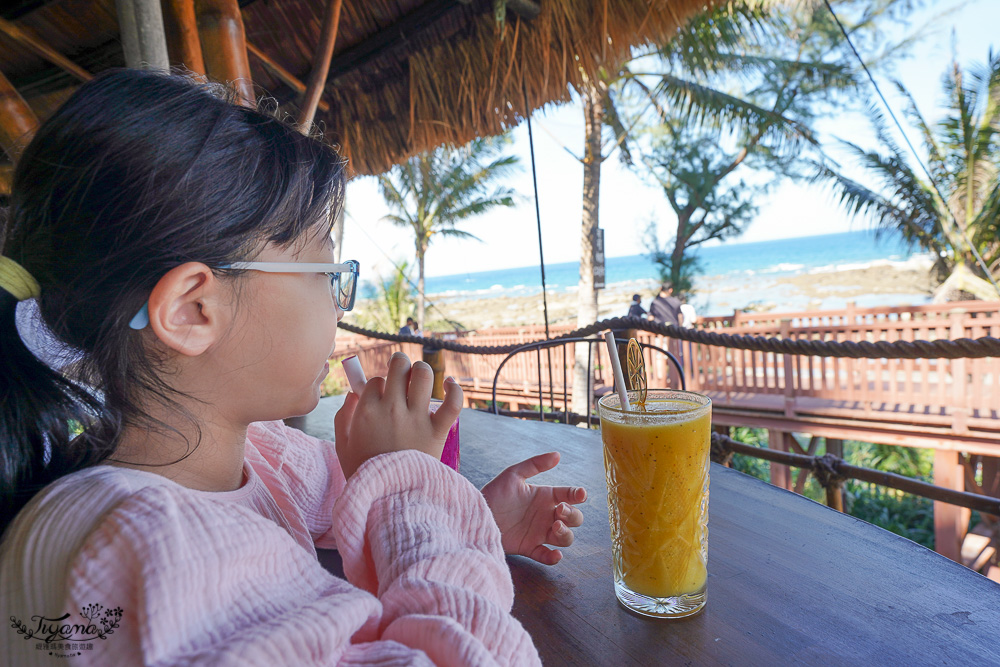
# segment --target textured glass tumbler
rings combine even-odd
[[[660,618],[682,618],[699,612],[706,604],[709,469],[710,457],[711,402],[708,397],[691,392],[668,390],[648,390],[645,413],[635,408],[636,392],[628,392],[632,410],[623,411],[618,394],[608,394],[598,402],[606,473],[616,596],[625,607],[642,615]]]

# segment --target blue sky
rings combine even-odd
[[[579,103],[548,107],[535,113],[533,124],[545,263],[576,261],[579,256],[581,226],[582,166],[567,151],[582,154],[583,122]],[[989,49],[1000,47],[996,34],[1000,21],[1000,0],[972,0],[961,4],[951,0],[929,0],[914,16],[910,30],[931,21],[934,29],[914,50],[914,55],[898,64],[894,73],[912,92],[924,116],[931,122],[941,116],[940,79],[955,52],[961,66],[985,62]],[[435,239],[426,257],[427,275],[448,275],[538,264],[539,256],[526,123],[513,130],[513,151],[520,156],[525,169],[510,183],[522,197],[517,208],[494,212],[468,222],[462,228],[478,236],[484,242]],[[606,254],[611,257],[644,253],[643,232],[650,220],[657,220],[663,240],[669,237],[673,217],[659,190],[647,184],[613,157],[603,164],[599,218],[605,232]],[[772,190],[760,204],[760,214],[739,240],[743,242],[867,229],[867,221],[847,218],[827,187],[785,183]],[[412,234],[379,219],[387,213],[373,178],[358,178],[347,187],[348,217],[345,227],[344,257],[360,260],[365,279],[393,271],[391,262],[414,261]],[[871,139],[866,120],[858,114],[846,114],[823,122],[818,128],[827,136],[840,136],[863,144]],[[888,76],[875,76],[898,117],[902,111],[902,100],[891,92]],[[943,18],[934,18],[955,5],[958,9]],[[917,136],[910,136],[915,145],[920,146]]]

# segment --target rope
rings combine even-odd
[[[758,336],[723,334],[707,330],[693,329],[658,323],[633,317],[617,317],[603,320],[551,339],[555,340],[586,336],[608,330],[637,329],[684,341],[706,345],[753,351],[807,356],[846,358],[899,359],[946,359],[1000,357],[1000,339],[989,336],[976,339],[961,338],[956,340],[872,342],[834,341],[770,338]],[[416,343],[430,349],[443,349],[455,352],[477,354],[506,354],[528,343],[519,343],[500,346],[473,346],[436,338],[382,333],[340,322],[339,327],[350,332],[381,340]]]

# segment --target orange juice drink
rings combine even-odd
[[[630,411],[622,411],[618,395],[606,396],[599,401],[611,529],[616,595],[625,606],[639,613],[654,617],[677,618],[697,613],[705,604],[707,571],[707,533],[711,405],[707,397],[689,392],[665,390],[649,390],[644,413],[633,405]]]

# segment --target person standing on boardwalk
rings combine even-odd
[[[638,294],[634,294],[632,302],[630,305],[627,316],[630,317],[636,317],[641,318],[647,314],[647,312],[641,305],[641,296]]]
[[[673,285],[669,282],[664,282],[661,286],[659,294],[651,303],[649,314],[649,319],[664,324],[669,324],[680,326],[683,322],[683,317],[681,313],[681,301],[677,297],[673,296]]]

